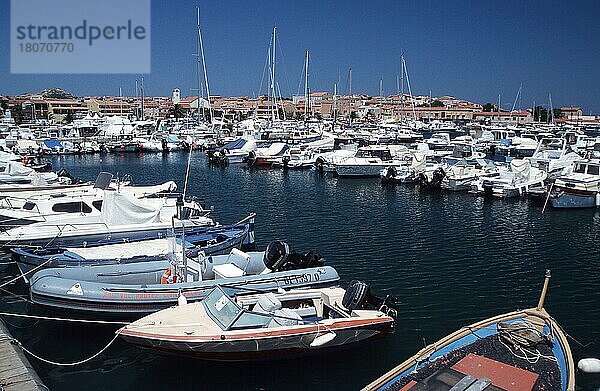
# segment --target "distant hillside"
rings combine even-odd
[[[75,96],[71,94],[71,93],[59,88],[49,88],[51,89],[46,89],[40,92],[41,95],[45,98],[67,99],[71,99],[76,97]]]

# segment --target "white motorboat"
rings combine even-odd
[[[102,205],[100,213],[81,214],[77,213],[69,213],[46,217],[45,221],[17,227],[0,232],[0,245],[13,247],[32,246],[86,246],[93,243],[100,243],[122,238],[123,241],[165,237],[173,228],[181,228],[184,224],[187,230],[197,227],[213,226],[217,223],[208,217],[209,211],[204,210],[197,201],[184,201],[180,199],[166,198],[137,199],[130,194],[113,190],[104,190]],[[175,215],[178,219],[172,220]]]
[[[527,158],[531,163],[531,165],[547,172],[551,178],[555,178],[559,176],[565,168],[569,167],[576,161],[580,160],[582,158],[578,154],[572,151],[566,139],[552,138],[541,138],[535,151],[531,157]]]
[[[4,227],[23,225],[51,220],[71,214],[79,216],[99,216],[101,212],[104,193],[104,189],[90,184],[84,186],[62,189],[48,189],[39,191],[8,193],[0,197],[0,220]],[[162,201],[152,197],[163,195],[173,194],[177,187],[176,182],[170,181],[159,185],[149,186],[131,186],[127,184],[121,184],[117,186],[120,192],[128,194],[136,198],[148,198],[146,202],[160,206]]]
[[[442,188],[451,191],[467,191],[471,189],[474,182],[484,175],[489,175],[496,171],[496,166],[492,163],[487,163],[484,159],[479,159],[475,161],[469,161],[463,160],[444,168],[445,176],[442,182]]]
[[[395,311],[393,299],[377,300],[377,305],[367,304],[375,302],[369,298],[369,290],[366,284],[354,281],[347,290],[340,288],[328,288],[285,291],[281,293],[266,293],[256,295],[229,297],[221,287],[217,286],[200,302],[188,303],[182,299],[180,305],[156,312],[129,324],[116,332],[120,337],[131,343],[162,352],[211,360],[238,361],[260,358],[272,358],[351,345],[380,337],[393,331]]]
[[[458,162],[463,160],[472,161],[485,158],[485,153],[476,151],[474,144],[467,142],[457,142],[459,141],[453,143],[453,148],[452,153],[444,158],[445,162],[449,165],[452,165]]]
[[[529,160],[513,159],[508,166],[499,166],[497,172],[489,173],[480,177],[472,186],[472,190],[478,193],[482,193],[502,197],[514,197],[523,196],[528,193],[529,188],[543,186],[548,176],[547,172],[532,166]]]
[[[411,157],[406,147],[397,145],[393,146],[370,146],[358,148],[355,154],[334,164],[336,173],[340,177],[378,177],[383,169],[392,166],[398,166],[408,165]]]
[[[592,159],[575,162],[567,174],[563,175],[556,179],[551,191],[550,198],[551,205],[556,208],[575,208],[600,207],[600,159]]]

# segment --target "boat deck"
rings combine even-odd
[[[537,360],[527,360],[515,356],[501,340],[498,335],[493,335],[477,340],[470,344],[450,352],[420,368],[418,372],[413,373],[387,386],[385,390],[420,391],[429,390],[444,391],[452,389],[466,389],[478,380],[490,379],[491,383],[478,389],[489,391],[493,391],[505,389],[516,390],[556,390],[561,389],[561,373],[556,361],[550,360],[542,356],[554,357],[551,347],[545,343],[538,344],[537,349],[541,355]],[[465,388],[452,388],[459,382],[468,375],[473,376]]]

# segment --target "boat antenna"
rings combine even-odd
[[[549,269],[547,269],[545,274],[545,278],[543,287],[538,304],[536,308],[539,311],[543,309],[545,299],[547,292],[548,287],[550,278],[551,277],[551,273]]]

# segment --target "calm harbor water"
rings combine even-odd
[[[31,360],[41,377],[51,389],[70,390],[203,389],[280,390],[358,389],[430,343],[466,324],[504,312],[536,305],[546,268],[553,270],[546,308],[570,334],[587,347],[570,342],[576,359],[600,355],[600,210],[542,211],[541,206],[525,200],[489,200],[460,193],[426,193],[412,187],[382,187],[376,179],[335,179],[306,171],[250,170],[239,167],[218,168],[208,167],[202,154],[194,152],[188,192],[215,206],[213,217],[223,224],[237,221],[253,211],[257,213],[257,240],[261,248],[273,239],[284,239],[297,251],[317,250],[341,274],[343,285],[353,279],[368,281],[376,293],[392,293],[401,301],[396,332],[385,339],[347,351],[282,361],[246,363],[215,363],[159,356],[118,341],[97,359],[78,367],[56,367]],[[110,340],[116,327],[55,323],[9,319],[14,336],[39,355],[58,361],[75,361],[95,353]],[[150,155],[123,154],[102,156],[68,156],[54,158],[55,169],[65,167],[75,176],[93,180],[100,170],[132,174],[135,184],[150,184],[175,179],[182,188],[188,154]],[[1,311],[52,314],[1,291]],[[14,267],[0,266],[1,282],[17,273]],[[11,293],[26,294],[24,285],[9,286]],[[580,389],[597,389],[584,380]]]

